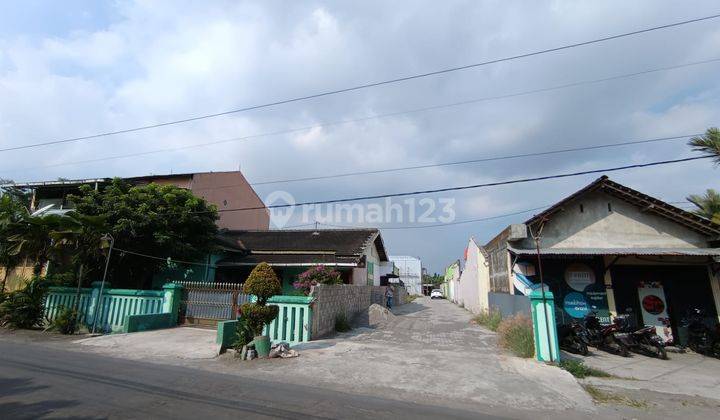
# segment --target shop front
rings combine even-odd
[[[686,251],[693,254],[704,253],[708,255],[649,255],[651,251],[609,250],[609,254],[600,255],[598,250],[581,249],[560,251],[544,248],[541,252],[544,282],[555,297],[557,322],[563,324],[582,320],[590,313],[594,313],[602,323],[607,324],[618,314],[628,314],[635,325],[648,325],[655,326],[657,333],[668,342],[684,344],[683,321],[692,309],[701,310],[708,325],[712,326],[719,322],[712,282],[715,281],[713,272],[720,267],[714,260],[720,255],[709,255],[707,251]],[[517,265],[537,265],[537,255],[530,250],[513,250]],[[539,275],[528,276],[534,283],[539,283]]]

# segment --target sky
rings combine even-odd
[[[347,2],[39,1],[3,2],[0,18],[0,149],[155,124],[525,53],[718,13],[720,8],[715,1],[453,1]],[[431,77],[175,125],[82,141],[0,153],[0,178],[25,181],[143,175],[240,169],[251,183],[466,160],[698,133],[720,124],[720,61],[606,81],[507,97],[517,93],[720,58],[720,19]],[[526,221],[533,211],[485,221],[436,227],[430,225],[495,217],[552,204],[597,178],[599,174],[546,181],[403,198],[389,202],[402,208],[393,214],[382,200],[361,202],[365,218],[332,217],[332,209],[274,214],[273,226],[295,226],[320,220],[330,225],[372,225],[381,227],[390,254],[418,256],[430,272],[439,272],[462,255],[470,236],[484,244],[509,224]],[[255,185],[267,205],[287,200],[287,192],[298,202],[431,189],[626,165],[695,155],[682,140],[524,158],[299,182]],[[705,160],[611,173],[610,179],[672,203],[717,186],[720,168]],[[211,142],[215,145],[92,162],[85,161]],[[423,111],[404,112],[479,99],[494,98],[468,104]]]

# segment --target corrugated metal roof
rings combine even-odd
[[[540,248],[540,255],[556,255],[560,256],[565,255],[569,256],[578,255],[606,255],[633,256],[637,255],[642,256],[720,256],[720,248]],[[536,249],[520,249],[508,246],[508,250],[518,255],[537,255]]]

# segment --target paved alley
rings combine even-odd
[[[468,407],[478,404],[516,407],[522,409],[561,410],[592,410],[591,400],[570,374],[562,370],[504,354],[498,350],[494,333],[470,323],[471,313],[447,301],[419,298],[413,302],[394,309],[396,317],[387,325],[377,328],[359,328],[331,339],[315,341],[298,347],[302,357],[288,360],[262,360],[243,364],[226,357],[225,364],[238,373],[259,372],[262,377],[287,380],[315,386],[335,388],[373,395],[393,395],[404,400],[416,402],[436,401],[440,403]]]

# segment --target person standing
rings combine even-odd
[[[392,288],[392,287],[388,286],[385,293],[386,299],[386,305],[388,309],[392,308],[394,294]]]

